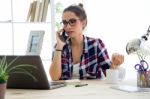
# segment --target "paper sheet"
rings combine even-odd
[[[134,86],[128,85],[117,85],[115,86],[111,86],[112,89],[115,89],[128,92],[149,92],[150,90],[149,88],[142,88]]]

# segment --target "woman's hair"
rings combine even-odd
[[[86,25],[85,26],[87,25],[87,16],[85,11],[83,7],[83,4],[79,3],[78,5],[71,5],[68,7],[64,9],[63,13],[68,12],[66,11],[72,12],[78,17],[79,17],[81,21],[86,21]]]

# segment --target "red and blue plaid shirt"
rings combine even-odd
[[[84,42],[83,52],[81,56],[80,62],[79,73],[80,76],[79,79],[100,79],[102,76],[102,71],[105,76],[106,74],[106,69],[110,69],[109,68],[111,64],[107,50],[105,47],[104,43],[100,39],[96,39],[84,36]],[[69,40],[66,44],[63,49],[61,58],[62,70],[62,74],[60,79],[63,80],[67,80],[72,78],[73,66],[72,52],[71,47],[71,41]]]

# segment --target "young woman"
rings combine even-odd
[[[72,5],[64,9],[62,16],[62,19],[63,29],[57,31],[56,36],[57,43],[55,47],[55,51],[53,53],[52,63],[50,67],[50,75],[52,80],[64,80],[76,78],[81,79],[100,79],[102,76],[102,72],[105,76],[106,75],[105,73],[106,69],[113,68],[114,65],[117,66],[123,63],[124,57],[123,55],[117,54],[113,54],[112,57],[113,61],[110,60],[109,57],[107,50],[104,43],[103,43],[101,39],[99,39],[88,37],[82,34],[84,29],[87,25],[87,16],[82,4],[78,4],[80,5]],[[61,34],[64,30],[68,36],[66,42],[62,41],[60,38]]]

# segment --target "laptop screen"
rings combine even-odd
[[[37,56],[33,55],[34,56],[29,55],[31,56],[6,56],[6,59],[8,63],[10,62],[17,57],[18,57],[17,60],[10,66],[14,66],[22,64],[28,64],[36,66],[37,69],[33,68],[26,68],[26,70],[30,72],[37,80],[36,82],[32,77],[29,76],[29,75],[17,73],[18,74],[11,74],[9,77],[7,84],[7,88],[13,88],[28,89],[49,89],[50,87],[47,77],[47,76],[44,69],[42,61],[40,57],[41,56]],[[0,56],[0,58],[1,58],[5,56]]]

